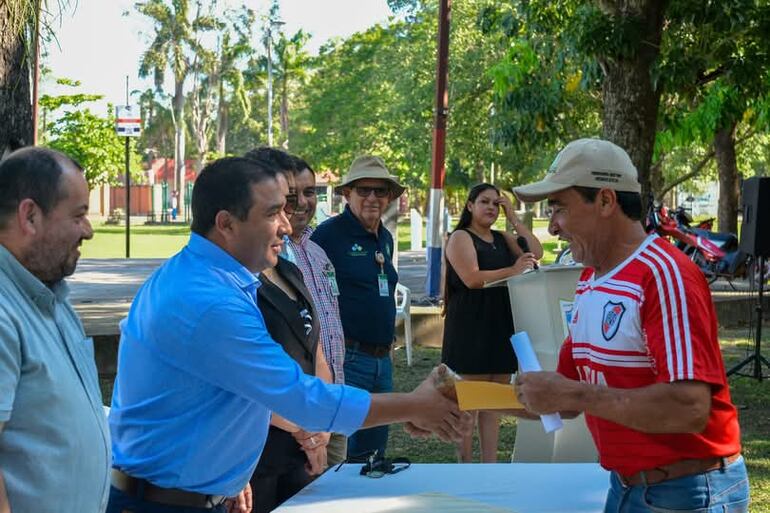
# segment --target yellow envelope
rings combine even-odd
[[[515,393],[515,386],[511,384],[505,384],[481,381],[464,380],[460,380],[455,383],[459,408],[464,411],[468,410],[507,409],[524,409],[523,405],[519,402]]]

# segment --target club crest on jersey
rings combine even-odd
[[[619,328],[621,320],[626,310],[624,303],[608,301],[604,306],[603,310],[602,327],[602,334],[605,340],[610,341],[615,335]]]

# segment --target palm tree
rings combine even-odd
[[[33,139],[32,106],[30,96],[30,70],[29,65],[33,60],[28,49],[34,49],[34,38],[39,26],[38,17],[41,12],[61,12],[69,6],[69,0],[56,0],[56,8],[51,8],[49,0],[0,0],[0,117],[3,121],[0,125],[0,157],[5,152],[21,145],[31,144]],[[52,30],[47,24],[43,24],[43,31],[48,33]]]
[[[216,129],[216,150],[218,154],[224,155],[226,151],[226,142],[229,124],[230,102],[239,101],[245,116],[249,116],[251,109],[251,103],[246,90],[244,75],[238,65],[242,61],[249,58],[254,52],[251,42],[252,28],[255,18],[254,11],[244,7],[239,11],[232,14],[229,20],[229,26],[224,32],[219,55],[219,88]]]
[[[34,18],[34,3],[29,0],[0,1],[0,117],[3,121],[0,125],[0,157],[6,151],[11,150],[20,145],[30,144],[32,140],[32,112],[30,98],[29,68],[25,53],[25,37],[29,21]]]
[[[309,34],[300,29],[289,39],[282,32],[275,46],[275,52],[277,68],[275,72],[280,85],[280,128],[284,139],[283,146],[288,148],[289,138],[289,81],[303,82],[307,74],[307,70],[311,61],[311,55],[307,52],[306,45],[310,38]]]
[[[171,0],[170,5],[164,0],[149,0],[135,4],[137,11],[153,20],[155,27],[154,38],[141,58],[139,76],[143,78],[153,75],[155,86],[158,91],[162,91],[166,70],[170,67],[174,77],[174,91],[172,99],[173,120],[175,131],[174,159],[175,165],[175,187],[179,194],[179,210],[184,216],[185,174],[185,134],[184,111],[185,102],[184,85],[189,72],[190,65],[187,55],[187,51],[193,40],[193,23],[189,20],[190,9],[188,0]]]

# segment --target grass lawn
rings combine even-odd
[[[556,238],[550,237],[541,241],[544,248],[544,256],[541,261],[543,265],[553,263],[561,249]],[[399,223],[398,228],[398,247],[399,251],[408,251],[411,247],[411,237],[410,226],[408,222],[404,221]],[[542,228],[547,227],[548,220],[544,219],[533,219],[533,228]],[[498,221],[493,228],[499,230],[505,230],[505,225],[504,221]],[[422,240],[425,241],[426,231],[423,227]]]
[[[186,244],[190,232],[189,227],[182,225],[169,226],[165,225],[140,225],[131,225],[130,249],[132,258],[168,258],[177,252]],[[125,256],[125,225],[108,225],[94,223],[94,238],[89,241],[85,241],[81,249],[82,258],[121,258]],[[410,225],[405,221],[398,225],[398,245],[399,251],[406,251],[410,249]],[[542,260],[544,264],[552,263],[559,251],[555,240],[544,243],[545,254]],[[423,241],[426,234],[423,228]]]
[[[758,381],[743,377],[730,377],[731,392],[734,403],[738,406],[742,435],[743,453],[747,463],[751,486],[752,502],[750,513],[764,513],[770,511],[770,407],[770,380]],[[391,457],[407,455],[413,462],[426,463],[447,463],[456,461],[454,447],[435,438],[424,441],[411,439],[400,426],[393,426],[390,431],[388,451]],[[396,391],[408,391],[414,388],[440,360],[440,349],[414,346],[413,367],[407,367],[404,350],[397,350],[394,365],[394,384]],[[745,357],[749,343],[746,330],[720,330],[722,346],[727,369]],[[514,444],[516,425],[515,418],[505,417],[501,423],[498,462],[509,462]],[[763,338],[765,347],[770,347],[770,328]],[[478,440],[474,444],[475,459],[479,458]]]
[[[189,237],[190,230],[188,226],[180,225],[169,226],[165,225],[131,225],[130,252],[132,258],[168,258],[180,250],[186,243]],[[81,250],[81,258],[120,258],[125,257],[125,225],[114,225],[94,224],[94,238],[89,241],[84,241]]]

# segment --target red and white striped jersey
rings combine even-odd
[[[710,418],[705,431],[699,434],[647,434],[586,414],[586,421],[596,443],[602,465],[623,475],[628,475],[683,459],[731,455],[740,451],[739,430],[736,411],[731,401],[717,336],[717,321],[709,288],[700,270],[681,252],[665,240],[654,234],[648,237],[632,255],[610,272],[596,279],[592,268],[585,269],[578,282],[569,335],[561,350],[558,371],[571,379],[618,388],[637,388],[659,383],[687,380],[698,380],[712,385],[712,406]]]

